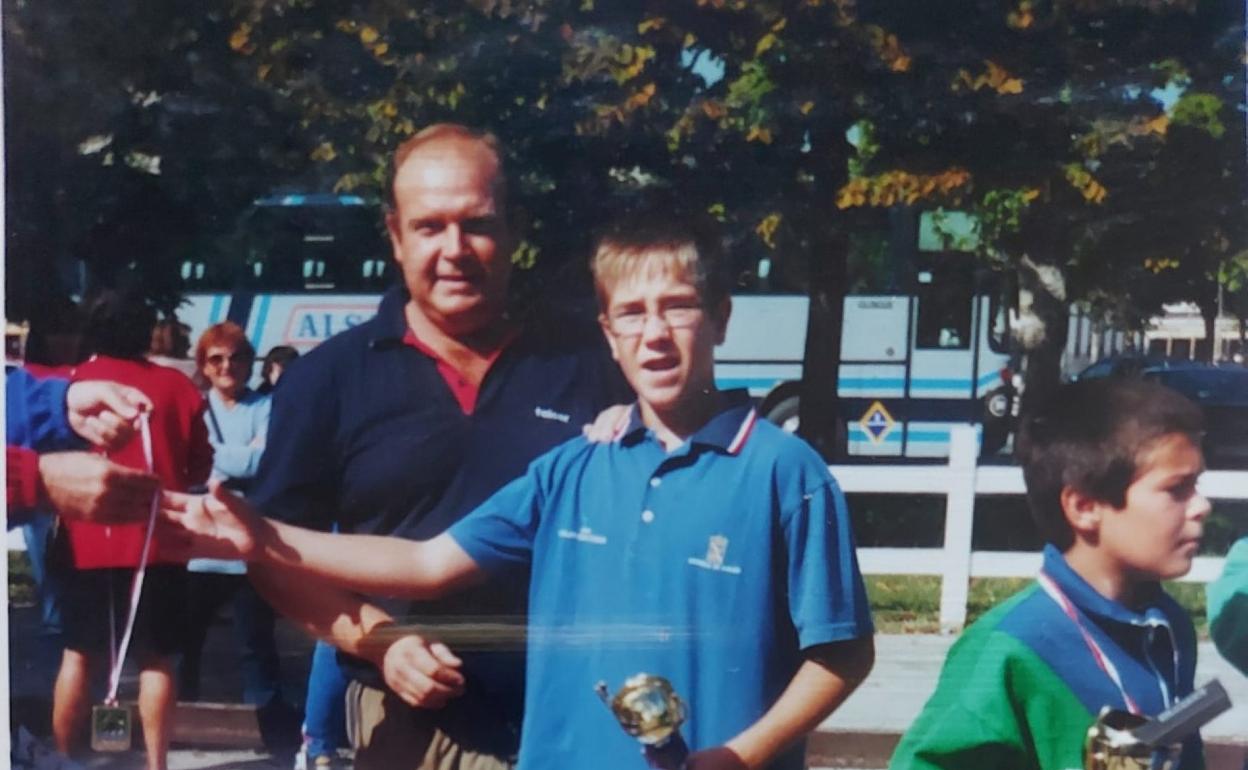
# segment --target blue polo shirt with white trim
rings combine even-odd
[[[614,693],[630,675],[643,672],[667,677],[688,705],[689,717],[681,732],[692,751],[720,745],[757,720],[775,702],[803,660],[801,651],[812,646],[870,635],[873,629],[843,495],[823,462],[806,443],[758,417],[743,391],[729,394],[729,405],[670,454],[641,422],[636,409],[615,443],[595,445],[576,438],[536,460],[525,473],[448,531],[480,566],[492,573],[531,565],[527,687],[519,766],[523,770],[551,767],[645,768],[637,741],[624,733],[593,690],[603,680]],[[797,746],[774,764],[775,768],[802,768],[803,750]]]

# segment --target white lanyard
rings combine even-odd
[[[116,705],[122,668],[131,639],[144,579],[159,503],[159,493],[153,495],[141,553],[132,581],[127,618],[120,645],[116,645],[115,615],[111,585],[109,591],[110,613],[110,657],[109,690],[105,701],[106,705]],[[153,473],[153,457],[149,413],[145,411],[140,413],[140,430],[146,470]]]
[[[1042,588],[1057,604],[1078,629],[1094,660],[1118,689],[1128,710],[1133,714],[1142,714],[1141,709],[1126,691],[1119,673],[1114,663],[1103,651],[1099,645],[1086,629],[1078,617],[1078,613],[1069,599],[1047,573],[1041,571],[1037,577]]]

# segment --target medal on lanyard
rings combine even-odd
[[[153,495],[142,548],[131,586],[125,625],[119,646],[116,640],[115,616],[111,586],[109,591],[110,657],[109,690],[103,703],[93,707],[91,722],[91,748],[96,751],[125,751],[131,749],[133,734],[133,724],[131,708],[119,705],[117,697],[122,667],[131,639],[151,545],[159,501],[158,495]],[[147,472],[153,472],[153,459],[149,412],[140,413],[140,431]]]

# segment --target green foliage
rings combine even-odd
[[[872,575],[864,577],[877,631],[881,633],[939,633],[940,578],[935,576]],[[967,624],[972,623],[988,611],[1027,586],[1031,581],[1026,578],[973,578],[970,583],[967,608]],[[1208,636],[1204,585],[1197,583],[1166,582],[1165,588],[1191,616],[1201,639]]]
[[[1172,120],[1175,125],[1189,126],[1205,132],[1215,139],[1221,138],[1227,130],[1219,116],[1224,106],[1223,101],[1215,95],[1207,93],[1190,92],[1182,95],[1172,109]]]
[[[1072,297],[1117,296],[1125,303],[1190,293],[1213,272],[1201,255],[1240,252],[1243,187],[1234,154],[1242,96],[1241,19],[1221,3],[1083,1],[1057,14],[1023,2],[1006,14],[977,2],[926,3],[704,0],[656,6],[576,0],[475,0],[470,3],[329,3],[324,0],[228,0],[191,15],[128,0],[119,6],[17,4],[4,20],[12,134],[11,222],[19,232],[21,258],[91,252],[102,273],[120,273],[135,258],[143,274],[165,271],[189,245],[209,241],[250,197],[282,186],[348,190],[379,198],[391,149],[425,124],[449,120],[492,129],[503,139],[518,204],[530,221],[522,264],[580,261],[594,226],[645,188],[674,188],[696,209],[713,206],[744,261],[767,253],[781,273],[821,276],[809,265],[846,256],[826,249],[894,205],[969,209],[981,219],[980,254],[996,264],[1014,264],[1022,254],[1061,266],[1075,281]],[[1139,266],[1147,259],[1177,259],[1192,278],[1166,283]],[[10,286],[11,306],[37,306],[29,280]],[[1183,90],[1166,115],[1148,94],[1169,85]],[[89,137],[107,137],[107,146],[87,155],[77,149]],[[106,250],[94,232],[102,222],[112,230]],[[138,205],[158,216],[128,216]],[[1229,244],[1209,252],[1219,232]],[[51,131],[37,118],[58,116]]]

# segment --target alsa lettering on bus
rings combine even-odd
[[[372,317],[376,310],[376,304],[325,305],[319,304],[296,305],[291,311],[286,329],[282,336],[282,344],[290,345],[301,349],[311,348],[338,333],[358,325]]]

